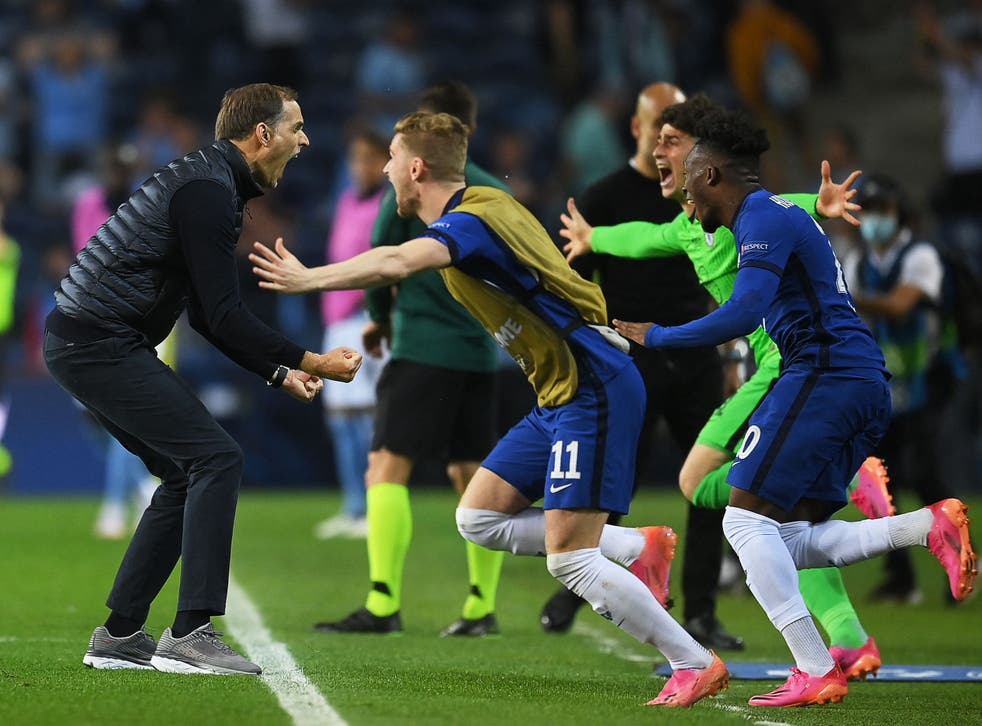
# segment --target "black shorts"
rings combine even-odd
[[[377,400],[372,450],[384,448],[396,454],[413,459],[436,458],[448,461],[482,461],[496,443],[497,378],[495,373],[481,373],[456,370],[404,360],[390,360],[383,369],[377,385]]]

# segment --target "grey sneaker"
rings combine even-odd
[[[211,623],[206,623],[182,638],[173,638],[171,629],[167,628],[163,633],[151,661],[152,666],[159,671],[177,673],[244,675],[258,675],[262,673],[261,668],[240,655],[220,639],[221,633],[217,632]]]
[[[156,649],[156,644],[153,638],[142,629],[129,636],[123,637],[113,637],[104,626],[97,626],[93,632],[82,664],[95,669],[139,669],[152,670],[151,659]]]

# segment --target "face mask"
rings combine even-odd
[[[860,231],[863,238],[867,243],[882,246],[891,240],[895,234],[898,228],[898,221],[896,217],[890,215],[886,215],[866,212],[862,217],[860,227]]]

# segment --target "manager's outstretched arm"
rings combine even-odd
[[[277,238],[274,250],[259,242],[254,242],[254,251],[248,256],[254,266],[253,271],[260,279],[260,287],[288,294],[296,294],[324,290],[361,289],[395,283],[419,271],[446,267],[451,264],[451,255],[446,245],[432,238],[422,237],[398,245],[377,247],[342,262],[311,268],[304,265],[286,248],[282,238]]]

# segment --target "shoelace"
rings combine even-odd
[[[206,634],[214,640],[213,644],[215,648],[224,654],[229,655],[239,655],[230,646],[220,639],[220,637],[223,633],[216,631],[212,631]]]
[[[760,695],[759,698],[771,698],[780,696],[793,690],[797,684],[803,677],[807,677],[805,673],[793,666],[790,670],[792,674],[786,683],[769,693]]]
[[[223,654],[228,655],[240,655],[219,638],[223,633],[212,629],[195,632],[197,639],[208,639],[213,641],[212,645],[217,650]]]

